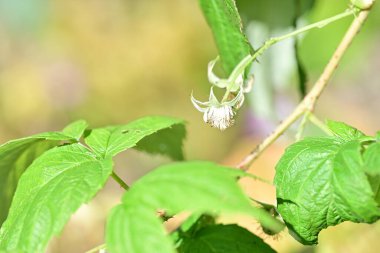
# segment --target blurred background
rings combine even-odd
[[[206,101],[210,86],[206,77],[207,63],[218,54],[210,31],[195,0],[0,0],[0,142],[48,130],[59,130],[75,119],[86,119],[92,127],[126,123],[141,116],[154,115],[174,116],[186,119],[188,132],[185,149],[187,159],[210,160],[234,166],[289,113],[300,100],[294,40],[285,41],[268,50],[252,68],[256,80],[247,102],[239,113],[235,126],[223,132],[211,128],[203,122],[201,114],[192,107],[189,97],[193,90],[196,98]],[[380,72],[380,6],[376,5],[365,26],[344,58],[331,83],[319,101],[316,112],[320,119],[332,119],[346,122],[371,135],[380,129]],[[103,243],[105,218],[111,207],[118,202],[123,192],[111,179],[92,202],[80,208],[65,228],[61,236],[51,242],[48,252],[84,252]],[[319,247],[305,247],[296,242],[285,232],[274,238],[267,236],[248,221],[245,225],[261,236],[279,252],[376,252],[380,245],[380,224],[362,225],[345,223],[322,232]],[[294,29],[296,12],[293,0],[237,0],[248,37],[256,49],[268,38]],[[307,88],[311,86],[321,72],[352,19],[348,18],[321,29],[311,31],[298,39],[298,58],[307,73]],[[117,171],[129,184],[157,166],[170,161],[162,157],[153,157],[134,151],[129,151],[116,158]],[[349,0],[300,0],[306,3],[295,25],[300,26],[337,14],[348,8]],[[287,145],[294,141],[296,126],[273,145],[252,167],[251,172],[273,180],[275,165]],[[247,180],[241,183],[249,194],[264,202],[275,203],[275,188]],[[322,135],[319,130],[309,125],[306,129],[307,135]]]

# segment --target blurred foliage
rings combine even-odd
[[[260,0],[236,0],[237,4],[243,18],[247,22],[250,20],[254,20],[259,21],[264,23],[271,28],[275,28],[288,27],[293,25],[293,20],[296,15],[300,16],[304,13],[312,8],[316,0],[268,0],[264,1]]]

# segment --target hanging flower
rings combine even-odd
[[[203,102],[196,100],[191,94],[191,100],[196,109],[203,113],[204,113],[203,118],[206,123],[213,127],[217,128],[221,130],[225,130],[226,129],[234,124],[234,117],[236,113],[236,110],[240,108],[244,101],[243,89],[240,89],[238,94],[232,100],[223,102],[219,102],[215,96],[213,91],[213,87],[211,87],[209,101]]]
[[[242,105],[244,101],[244,93],[249,92],[251,88],[253,80],[253,76],[251,76],[245,84],[243,76],[245,68],[249,63],[251,59],[250,54],[237,65],[231,74],[228,79],[222,79],[215,75],[213,71],[214,66],[219,59],[219,56],[208,64],[208,77],[209,81],[212,85],[210,92],[209,101],[203,102],[196,100],[191,94],[191,100],[196,109],[205,114],[203,116],[204,121],[213,127],[224,130],[233,125],[236,112]],[[221,102],[215,97],[213,90],[214,85],[219,88],[226,89],[226,92]],[[231,100],[227,100],[232,96],[234,96]]]

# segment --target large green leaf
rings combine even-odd
[[[275,183],[277,191],[278,207],[279,212],[297,239],[305,244],[316,244],[318,240],[318,234],[324,228],[338,224],[344,221],[371,223],[377,220],[380,216],[380,211],[374,198],[374,194],[364,172],[361,154],[361,144],[359,140],[344,140],[340,138],[307,138],[290,146],[277,164],[276,169]]]
[[[242,59],[253,51],[248,41],[243,32],[241,20],[234,0],[199,0],[200,5],[204,15],[213,33],[217,45],[223,68],[228,76]]]
[[[103,157],[111,157],[129,148],[135,147],[137,149],[152,153],[164,154],[174,159],[179,160],[183,159],[182,145],[185,134],[184,122],[178,119],[167,117],[148,117],[142,118],[125,125],[94,129],[89,132],[85,138],[85,142],[89,145],[98,156]]]
[[[20,177],[25,170],[33,161],[35,159],[47,150],[57,145],[62,141],[75,141],[83,132],[86,125],[84,121],[78,121],[69,125],[61,132],[51,132],[43,133],[20,139],[10,141],[0,146],[0,184],[1,188],[0,195],[0,226],[5,219],[8,213],[8,210],[10,205]]]
[[[237,184],[237,178],[246,175],[242,171],[228,168],[207,162],[189,162],[185,163],[177,163],[163,166],[149,173],[135,183],[123,197],[121,205],[114,210],[109,218],[107,228],[107,246],[111,253],[125,252],[144,253],[157,252],[157,241],[162,241],[162,249],[168,249],[159,253],[174,252],[174,245],[163,239],[165,232],[160,226],[150,226],[141,221],[142,217],[133,215],[138,207],[144,210],[144,217],[150,221],[155,214],[156,210],[164,210],[170,216],[185,211],[196,213],[229,214],[250,216],[256,218],[263,224],[270,227],[274,230],[281,230],[282,226],[261,209],[253,207],[248,199]],[[124,223],[123,219],[129,221]]]
[[[275,251],[261,239],[244,228],[240,227],[237,225],[215,225],[202,228],[190,237],[185,237],[184,240],[178,249],[180,253],[246,253],[251,252],[270,253],[274,253]]]
[[[71,144],[54,148],[44,153],[32,163],[26,172],[21,176],[10,210],[9,214],[0,231],[0,249],[5,250],[14,250],[20,252],[43,252],[50,238],[59,233],[74,211],[78,209],[81,204],[90,200],[104,184],[112,171],[112,163],[111,159],[103,160],[98,160],[92,152],[80,144]]]

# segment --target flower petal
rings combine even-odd
[[[213,87],[211,87],[210,90],[209,102],[211,106],[219,106],[220,104],[220,103],[214,94],[213,89]]]
[[[191,95],[191,101],[196,109],[199,111],[203,113],[207,110],[210,105],[209,101],[205,102],[202,102],[194,98],[193,93]],[[205,108],[202,108],[202,106],[205,106]]]
[[[208,78],[209,82],[215,85],[220,81],[220,78],[214,74],[213,69],[216,63],[219,59],[219,55],[217,58],[213,60],[208,63]]]
[[[224,102],[223,104],[222,102],[222,105],[226,105],[229,106],[234,107],[238,104],[240,104],[239,108],[241,105],[243,101],[244,103],[244,98],[243,89],[241,85],[240,88],[239,92],[232,100]]]

